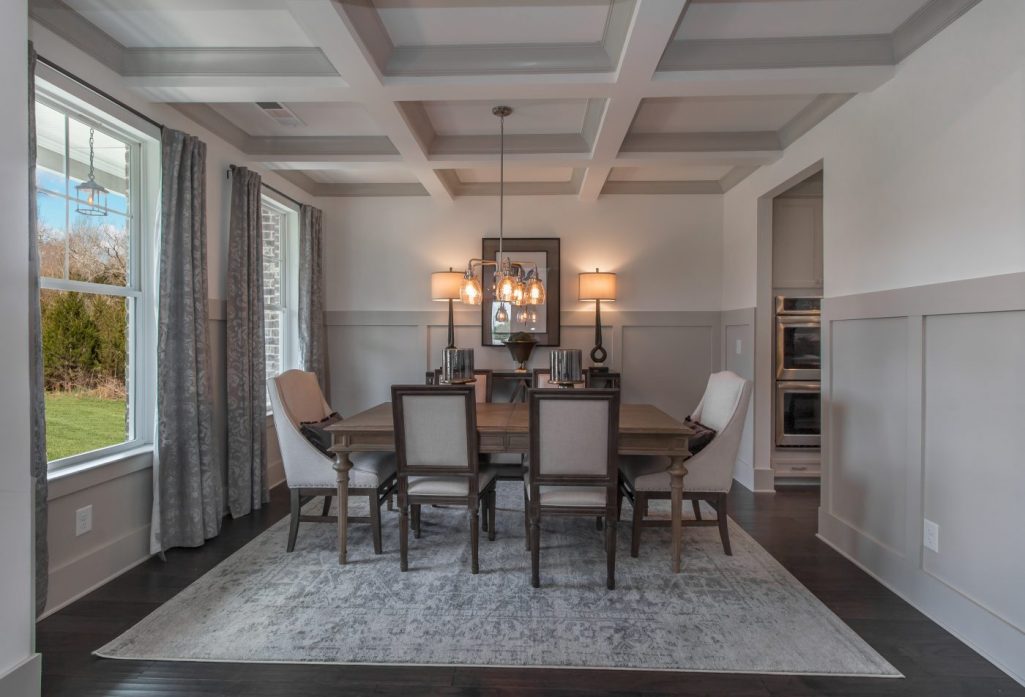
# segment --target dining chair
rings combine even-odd
[[[617,483],[617,448],[619,417],[619,391],[594,389],[566,390],[533,389],[528,393],[529,409],[529,449],[527,491],[529,510],[531,565],[531,585],[536,588],[540,586],[540,521],[546,516],[604,516],[607,565],[607,588],[615,589],[615,574]]]
[[[296,370],[289,370],[269,380],[268,389],[271,401],[274,426],[285,472],[286,483],[290,492],[290,522],[287,551],[294,551],[300,522],[337,522],[337,516],[328,516],[332,497],[337,494],[336,456],[317,448],[300,431],[304,423],[321,421],[333,413],[323,396],[315,373]],[[371,523],[374,554],[382,553],[380,506],[388,498],[396,483],[396,460],[392,453],[363,453],[351,455],[353,466],[349,473],[349,497],[367,496],[369,504],[369,517],[349,517],[349,521]],[[301,510],[311,497],[324,496],[322,513],[318,516],[302,514]]]
[[[475,369],[474,373],[476,380],[473,384],[475,395],[475,399],[477,403],[489,403],[493,401],[493,371],[489,369]],[[437,368],[432,371],[427,371],[425,384],[430,385],[441,385],[441,369]]]
[[[489,539],[494,539],[494,471],[480,464],[476,417],[475,391],[472,386],[445,385],[439,386],[395,385],[391,389],[397,465],[400,518],[400,566],[402,571],[408,570],[408,535],[410,514],[412,510],[415,537],[420,537],[420,506],[426,505],[466,506],[470,519],[471,557],[471,572],[478,574],[478,529],[481,501],[489,518]]]
[[[718,526],[724,553],[732,556],[728,530],[728,496],[733,480],[733,474],[752,390],[752,383],[731,371],[724,371],[710,375],[704,395],[690,418],[716,431],[715,436],[702,450],[686,461],[687,473],[683,481],[683,498],[692,502],[695,519],[682,521],[687,526]],[[638,557],[642,527],[670,526],[668,519],[647,519],[647,504],[652,500],[671,499],[671,478],[668,470],[670,458],[647,456],[625,456],[620,459],[620,492],[632,502],[633,510],[631,556]],[[700,501],[707,501],[716,511],[716,520],[702,520]]]

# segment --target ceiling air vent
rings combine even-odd
[[[281,103],[275,102],[257,102],[256,105],[269,117],[279,124],[287,127],[294,128],[305,125],[303,121],[296,116],[291,110]]]

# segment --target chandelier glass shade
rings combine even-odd
[[[494,298],[500,305],[495,315],[495,320],[503,324],[509,320],[509,312],[505,304],[521,307],[544,304],[546,293],[536,262],[514,261],[504,255],[504,120],[513,110],[507,106],[495,106],[491,112],[500,119],[499,238],[499,250],[497,259],[491,260],[474,258],[469,260],[459,292],[460,300],[467,304],[482,304],[484,295],[481,280],[486,266],[494,267],[493,284]]]

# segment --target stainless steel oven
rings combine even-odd
[[[814,381],[820,379],[821,365],[820,298],[794,298],[776,297],[776,348],[775,352],[777,380],[791,380]]]
[[[783,447],[819,447],[821,440],[821,395],[819,382],[781,381],[776,383],[776,414],[775,425],[776,445]]]

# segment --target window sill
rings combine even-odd
[[[48,473],[48,501],[67,496],[78,491],[152,467],[153,446],[148,444],[139,447],[107,455]]]

